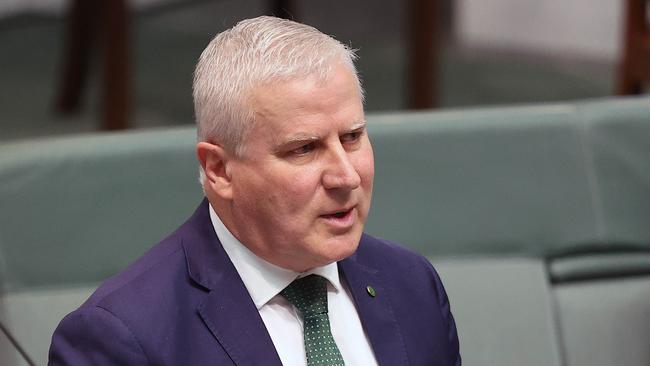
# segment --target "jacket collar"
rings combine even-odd
[[[198,309],[199,314],[213,335],[236,365],[274,365],[281,366],[281,362],[270,337],[256,307],[246,289],[234,266],[225,252],[215,233],[209,217],[209,204],[205,198],[193,215],[183,227],[186,231],[182,233],[183,246],[190,278],[206,290],[206,297]],[[347,283],[357,307],[361,321],[368,336],[379,365],[404,365],[408,364],[404,342],[391,305],[390,294],[378,269],[362,260],[372,251],[372,239],[364,234],[361,239],[359,249],[351,256],[339,262],[340,275]],[[376,296],[369,296],[368,285],[375,289]]]
[[[182,239],[190,278],[207,290],[205,298],[198,308],[198,313],[210,331],[236,365],[274,365],[281,366],[281,362],[263,322],[239,275],[223,249],[215,233],[209,218],[208,203],[205,198],[194,214],[184,226],[187,230]]]
[[[376,240],[364,234],[361,239],[358,250],[351,256],[339,262],[339,268],[343,277],[347,283],[358,310],[360,319],[372,346],[375,357],[379,365],[408,365],[407,353],[401,331],[391,304],[391,297],[395,296],[385,285],[387,283],[380,270],[364,261],[373,250],[373,246],[370,242]],[[374,291],[374,296],[370,293]]]

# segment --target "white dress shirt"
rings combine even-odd
[[[339,279],[337,262],[321,267],[315,268],[303,274],[279,267],[264,260],[253,253],[230,233],[210,205],[210,217],[215,231],[224,249],[234,265],[258,310],[283,365],[288,366],[306,366],[306,359],[303,334],[303,323],[299,312],[279,293],[296,278],[312,274],[320,275],[328,280],[327,289],[329,319],[333,337],[347,366],[357,365],[370,366],[377,365],[371,346],[363,328],[349,289]]]

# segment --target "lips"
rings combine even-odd
[[[357,219],[356,211],[355,209],[356,205],[346,209],[341,209],[334,211],[321,215],[321,218],[325,219],[325,220],[332,229],[337,231],[341,230],[346,231],[353,227]]]
[[[328,218],[339,219],[343,218],[350,214],[352,208],[348,209],[346,209],[338,211],[332,212],[334,213],[326,214],[322,215],[322,217]]]

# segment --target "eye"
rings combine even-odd
[[[341,141],[345,143],[353,143],[357,141],[362,137],[363,131],[359,130],[357,131],[353,131],[345,134],[340,137]]]
[[[289,154],[297,156],[305,155],[309,153],[315,149],[315,143],[311,142],[313,143],[308,143],[300,146],[289,151]]]

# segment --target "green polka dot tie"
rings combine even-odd
[[[299,310],[302,315],[304,323],[304,340],[308,366],[344,366],[344,361],[336,344],[331,333],[328,314],[327,299],[326,279],[320,276],[314,275],[310,275],[303,278],[295,280],[280,293]]]

